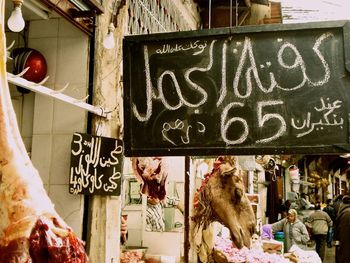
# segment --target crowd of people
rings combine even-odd
[[[314,205],[310,205],[305,194],[301,195],[297,205],[295,200],[288,200],[280,206],[281,219],[275,223],[263,226],[261,238],[271,239],[277,232],[283,231],[284,235],[284,250],[288,251],[294,244],[301,248],[309,249],[312,239],[315,245],[315,249],[321,260],[323,262],[325,258],[325,252],[326,246],[331,248],[335,242],[336,256],[336,263],[345,263],[350,262],[350,193],[337,196],[334,200],[328,199],[325,207],[322,209],[319,202]],[[300,210],[309,209],[313,211],[302,220],[299,219],[297,210],[298,204]]]
[[[281,207],[281,214],[282,218],[278,221],[272,224],[264,225],[262,229],[261,239],[272,239],[277,232],[284,232],[284,251],[288,251],[294,244],[301,248],[309,249],[310,240],[313,240],[315,244],[315,249],[321,260],[323,262],[325,258],[325,250],[326,246],[330,248],[336,243],[336,263],[345,263],[350,262],[350,191],[347,195],[339,195],[334,200],[328,199],[325,207],[321,210],[321,204],[317,203],[313,206],[309,206],[313,211],[310,215],[302,220],[299,219],[297,210],[293,208],[292,203],[288,199]],[[122,217],[121,224],[121,244],[125,243],[127,236],[127,226],[125,218]]]

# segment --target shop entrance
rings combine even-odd
[[[348,90],[350,86],[347,39],[349,24],[340,21],[322,23],[255,27],[166,34],[154,36],[130,36],[125,39],[124,73],[126,93],[125,102],[125,156],[186,156],[185,183],[185,202],[184,217],[194,219],[206,230],[212,221],[218,221],[228,226],[231,239],[239,249],[250,242],[245,237],[253,235],[255,226],[274,222],[282,217],[278,207],[288,199],[298,211],[306,211],[302,216],[307,217],[312,205],[325,202],[345,190],[343,169],[347,169],[347,159],[339,156],[350,151],[348,128],[349,105]],[[184,257],[192,263],[203,252],[201,261],[206,262],[205,246],[211,248],[213,244],[201,239],[209,233],[201,231],[200,247],[195,245],[195,239],[191,236],[192,226],[185,223],[185,241],[190,240],[188,256],[185,248]],[[191,214],[195,206],[200,207],[199,216]],[[238,205],[245,205],[242,214],[238,211]],[[248,194],[242,194],[242,188],[247,189]],[[220,194],[215,191],[215,187],[221,189]],[[226,203],[226,209],[219,209]]]

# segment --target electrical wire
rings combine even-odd
[[[166,29],[154,15],[147,7],[143,2],[142,0],[137,1],[140,3],[140,4],[146,11],[151,17],[152,18],[153,18],[156,23],[162,28],[164,32],[168,32],[167,31]]]

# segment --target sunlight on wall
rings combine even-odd
[[[295,23],[317,21],[325,21],[350,19],[350,14],[349,9],[350,5],[350,1],[346,0],[283,0],[279,0],[282,4],[283,23]]]

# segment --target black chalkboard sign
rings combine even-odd
[[[350,152],[349,138],[350,74],[350,25],[348,21],[332,21],[326,22],[281,25],[266,25],[195,31],[133,36],[127,36],[123,41],[124,64],[124,130],[125,156],[187,155],[246,154],[323,153]]]
[[[123,164],[123,148],[122,141],[110,138],[78,133],[74,133],[71,145],[71,158],[69,184],[69,192],[72,194],[84,194],[89,195],[93,194],[104,195],[120,195],[121,183],[121,175]]]

